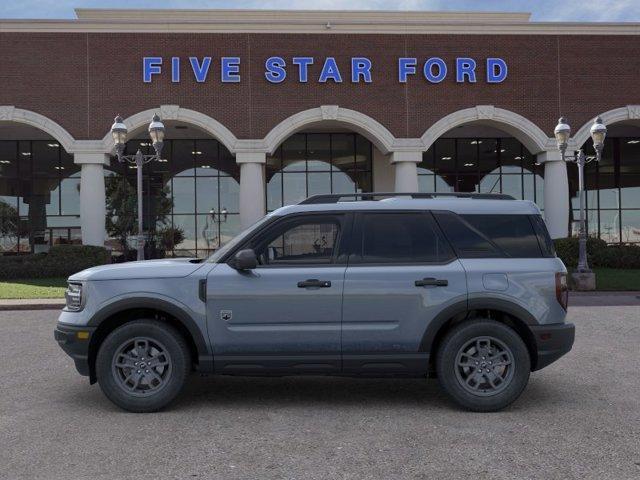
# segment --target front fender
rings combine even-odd
[[[115,298],[100,306],[90,320],[88,326],[98,327],[104,320],[120,312],[133,309],[150,309],[162,311],[177,319],[189,332],[192,337],[198,351],[199,361],[204,362],[211,361],[211,349],[206,337],[206,317],[196,313],[186,305],[167,296],[145,292],[132,292]]]

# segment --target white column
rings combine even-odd
[[[109,162],[109,156],[102,153],[74,153],[74,163],[79,164],[81,168],[80,203],[81,232],[83,245],[91,245],[104,246],[105,236],[105,222],[106,210],[105,187],[103,166]]]
[[[566,238],[568,234],[569,208],[569,192],[567,172],[567,167],[566,162],[562,161],[560,152],[554,151],[542,152],[537,155],[537,162],[544,164],[544,217],[549,233],[552,238]]]
[[[240,166],[240,194],[239,203],[241,228],[246,228],[264,216],[266,212],[265,203],[265,190],[264,167],[266,160],[266,154],[263,152],[236,152],[236,161]]]
[[[397,151],[391,153],[391,162],[395,168],[395,192],[418,192],[418,185],[417,164],[422,161],[422,151]]]

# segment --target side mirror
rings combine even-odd
[[[231,266],[237,270],[241,271],[244,270],[251,270],[256,268],[258,263],[256,255],[253,249],[244,249],[237,252],[234,257]]]

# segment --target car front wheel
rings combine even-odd
[[[136,320],[117,328],[107,336],[101,345],[96,360],[96,373],[98,382],[103,392],[113,403],[126,410],[134,412],[150,412],[159,410],[173,401],[183,388],[190,370],[190,358],[189,349],[184,339],[177,330],[170,326],[153,320]]]
[[[518,398],[528,383],[530,371],[530,357],[526,346],[518,334],[508,326],[493,320],[483,319],[476,319],[463,322],[447,333],[440,346],[436,360],[436,367],[439,381],[442,387],[456,403],[469,410],[476,411],[495,411],[505,408]]]

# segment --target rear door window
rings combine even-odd
[[[450,246],[439,230],[430,214],[423,212],[391,212],[389,213],[364,213],[361,217],[361,229],[360,262],[372,264],[382,263],[409,264],[434,263],[446,263],[456,258]]]

